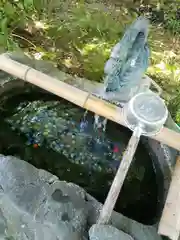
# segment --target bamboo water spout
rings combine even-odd
[[[8,53],[0,55],[0,69],[14,76],[23,80],[39,87],[48,91],[73,103],[83,108],[93,112],[110,120],[127,127],[124,121],[123,112],[122,114],[122,109],[116,106],[98,98],[87,92],[79,89],[66,83],[40,72],[30,67],[13,60],[10,57]],[[165,127],[156,135],[151,137],[152,138],[175,149],[180,150],[180,134]]]

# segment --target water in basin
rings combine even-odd
[[[23,91],[16,94],[14,90],[7,95],[6,100],[2,101],[1,107],[0,140],[0,153],[7,155],[13,155],[25,160],[39,168],[45,169],[58,176],[61,180],[65,180],[73,182],[83,187],[92,195],[103,203],[120,162],[123,152],[126,147],[131,134],[129,130],[119,125],[108,121],[105,132],[100,130],[94,131],[94,114],[88,112],[84,119],[84,110],[64,100],[36,88],[28,92]],[[142,223],[149,224],[153,224],[156,220],[158,212],[158,203],[159,199],[156,174],[152,160],[148,152],[141,142],[134,157],[133,163],[130,169],[119,198],[117,202],[115,210]]]

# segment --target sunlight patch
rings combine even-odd
[[[47,29],[48,25],[47,27],[47,24],[41,21],[36,21],[34,22],[36,29]]]
[[[102,53],[102,55],[107,56],[111,53],[110,52],[111,48],[109,44],[103,42],[101,43],[96,44],[94,43],[89,43],[84,46],[81,51],[81,54],[84,55],[84,56],[89,54],[90,52],[95,51],[99,52],[100,50]]]

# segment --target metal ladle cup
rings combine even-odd
[[[160,131],[164,124],[166,120],[168,115],[168,111],[166,106],[163,101],[159,96],[152,92],[143,92],[145,93],[140,93],[134,96],[124,108],[124,116],[126,125],[133,131],[135,131],[135,129],[140,128],[141,134],[141,135],[150,136],[157,134]]]
[[[138,145],[141,135],[150,136],[157,134],[163,126],[166,120],[168,115],[168,111],[164,102],[159,96],[154,93],[150,92],[143,92],[145,93],[140,93],[134,96],[128,103],[124,108],[124,116],[126,125],[134,132],[130,139],[126,150],[124,154],[115,177],[112,184],[107,197],[100,214],[97,224],[107,224],[110,218],[116,202],[122,187],[126,176],[132,161],[134,155]]]

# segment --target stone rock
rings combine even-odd
[[[15,239],[22,240],[27,239],[62,240],[66,239],[73,240],[83,239],[85,232],[87,215],[85,199],[85,194],[83,190],[75,186],[72,188],[71,184],[66,184],[68,183],[58,181],[58,178],[45,171],[37,169],[31,165],[25,162],[12,157],[5,157],[1,155],[0,158],[0,215],[0,234]]]
[[[116,240],[133,240],[133,238],[129,235],[125,233],[124,232],[119,230],[112,226],[108,225],[97,225],[95,224],[90,228],[89,233],[90,240],[107,240],[111,239]]]
[[[19,159],[11,156],[6,156],[0,155],[0,239],[25,240],[29,239],[32,240],[66,240],[84,240],[88,238],[88,229],[96,223],[102,204],[98,203],[95,199],[88,194],[80,187],[72,183],[61,181],[55,176],[48,172],[43,170],[39,170],[25,161]],[[112,216],[111,225],[122,231],[113,230],[115,235],[113,238],[119,234],[125,237],[121,239],[152,240],[159,240],[162,238],[157,235],[155,227],[145,226],[125,217],[121,214],[114,212]],[[113,227],[109,226],[104,228],[103,233],[107,232],[108,236],[111,236]],[[95,235],[92,231],[93,226],[90,231],[90,240],[94,239]],[[102,238],[99,234],[99,229],[97,232],[97,239]]]
[[[157,226],[150,226],[144,225],[126,217],[121,214],[114,211],[111,217],[110,224],[120,230],[128,234],[134,238],[136,240],[162,240],[161,235],[160,237],[157,233]],[[88,194],[86,196],[86,200],[88,204],[89,213],[88,216],[88,222],[90,226],[91,226],[96,223],[99,216],[100,211],[103,205],[98,202],[98,201]]]

